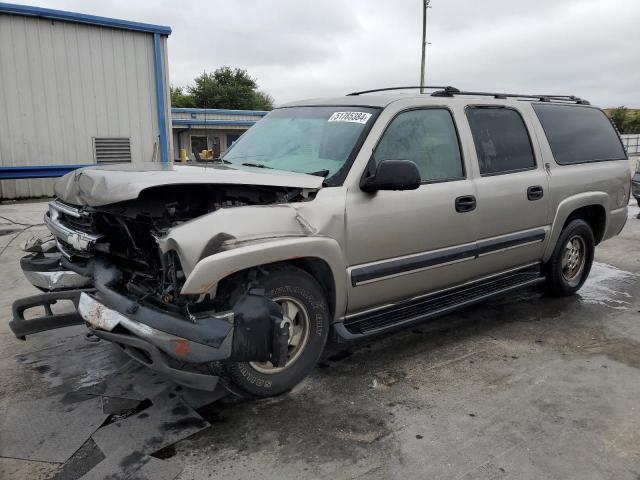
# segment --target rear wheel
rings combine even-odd
[[[590,227],[584,220],[577,219],[570,222],[562,231],[551,258],[546,265],[547,286],[551,294],[557,296],[568,296],[579,290],[587,278],[590,271],[594,256],[595,244],[593,233]]]
[[[283,393],[291,389],[306,377],[316,365],[326,343],[330,321],[330,313],[323,289],[313,277],[305,271],[294,266],[285,265],[271,268],[258,275],[256,287],[264,289],[266,295],[281,306],[284,317],[290,321],[288,353],[287,361],[283,367],[275,367],[269,362],[229,362],[224,365],[224,369],[233,383],[242,390],[255,396],[266,397]]]

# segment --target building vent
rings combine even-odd
[[[97,164],[123,163],[127,162],[131,162],[131,157],[130,138],[94,138],[94,145],[95,159]]]

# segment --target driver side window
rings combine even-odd
[[[423,183],[460,179],[465,177],[457,134],[451,114],[447,109],[439,108],[429,108],[403,112],[394,118],[384,133],[374,153],[374,160],[377,166],[382,160],[409,160],[414,162],[418,168]]]

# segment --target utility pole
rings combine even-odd
[[[427,11],[428,8],[432,8],[429,6],[431,0],[423,0],[423,12],[422,35],[422,47],[421,64],[420,89],[420,93],[424,93],[425,79],[426,57],[426,47],[427,43],[426,38]]]

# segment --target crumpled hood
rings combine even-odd
[[[54,190],[57,197],[67,203],[75,205],[100,206],[137,198],[142,191],[151,187],[166,185],[205,184],[233,184],[318,189],[322,186],[323,178],[319,176],[259,168],[230,166],[225,164],[205,165],[188,165],[152,163],[142,163],[87,167],[70,172],[59,179]]]

